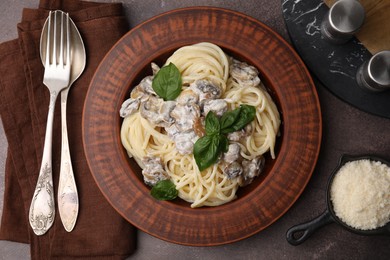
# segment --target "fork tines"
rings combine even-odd
[[[66,65],[70,64],[70,35],[69,18],[69,14],[61,11],[50,11],[48,19],[48,30],[46,44],[46,55],[45,64],[62,64]],[[59,50],[57,50],[57,41],[61,42]],[[63,31],[65,27],[66,32]],[[58,30],[61,32],[58,34]],[[63,47],[65,43],[65,48]]]

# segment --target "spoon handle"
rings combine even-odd
[[[61,112],[62,134],[61,159],[60,172],[58,194],[58,204],[60,217],[64,227],[66,231],[71,232],[75,225],[77,219],[79,208],[79,202],[77,189],[74,176],[70,153],[67,129],[66,114],[66,109],[68,93],[70,86],[61,92]]]
[[[55,102],[58,94],[56,91],[50,91],[50,100],[47,121],[44,145],[43,153],[40,171],[29,211],[29,221],[33,230],[36,235],[44,235],[52,225],[55,217],[55,208],[53,184],[52,171],[52,145],[53,123]]]

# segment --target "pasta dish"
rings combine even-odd
[[[204,42],[183,47],[175,51],[161,68],[155,63],[151,64],[153,75],[145,76],[138,85],[133,88],[128,99],[122,105],[119,116],[124,117],[121,128],[121,141],[129,156],[133,158],[142,169],[144,182],[152,187],[165,180],[171,180],[180,198],[190,203],[192,208],[204,206],[218,206],[233,200],[239,187],[250,184],[254,178],[260,174],[265,164],[264,154],[268,152],[275,159],[275,144],[281,121],[277,107],[259,78],[259,72],[255,67],[229,56],[218,46],[211,43]]]

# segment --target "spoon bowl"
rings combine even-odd
[[[85,69],[86,61],[86,54],[84,44],[81,36],[73,20],[69,16],[70,34],[70,39],[72,43],[71,54],[72,59],[71,60],[71,70],[70,81],[69,86],[71,86],[79,77]],[[46,51],[46,41],[41,40],[47,38],[48,28],[47,20],[43,27],[41,35],[40,56],[43,65],[45,65],[46,54],[45,49]],[[58,10],[55,12],[63,12]]]

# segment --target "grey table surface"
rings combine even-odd
[[[323,138],[319,158],[312,177],[303,193],[294,205],[278,220],[268,228],[249,238],[235,243],[214,247],[192,247],[178,245],[166,242],[139,231],[137,251],[128,259],[310,259],[390,259],[390,237],[368,237],[356,235],[348,232],[336,224],[331,224],[319,230],[300,246],[292,246],[286,242],[285,235],[287,229],[294,225],[316,217],[324,211],[326,206],[325,195],[326,181],[342,154],[367,154],[374,153],[390,160],[390,120],[365,113],[347,104],[334,96],[314,78],[320,100],[323,120]],[[122,2],[131,27],[153,16],[166,11],[182,7],[203,5],[221,7],[235,10],[251,16],[268,25],[289,42],[288,35],[282,15],[282,1],[276,0],[197,0],[128,0],[118,1],[100,0],[100,2]],[[8,41],[17,37],[16,24],[20,21],[23,8],[36,8],[39,0],[13,0],[0,2],[0,42]],[[30,259],[29,245],[5,241],[0,241],[0,259]],[[1,121],[0,122],[0,215],[3,207],[4,176],[7,142]]]

